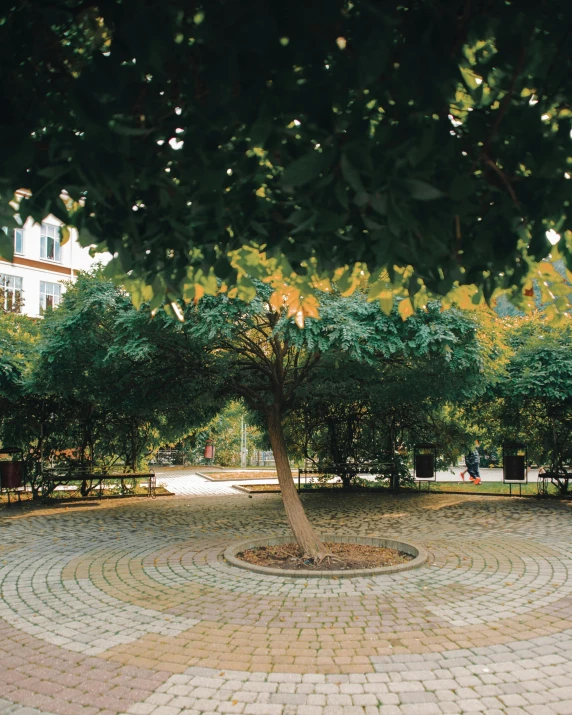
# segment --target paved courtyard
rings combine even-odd
[[[423,715],[472,712],[517,714],[572,713],[572,508],[566,503],[472,496],[411,494],[398,498],[381,495],[304,495],[310,517],[323,533],[397,536],[425,545],[431,556],[426,567],[389,576],[352,579],[305,579],[269,577],[230,567],[220,554],[231,541],[288,531],[279,495],[234,495],[123,500],[25,512],[16,507],[0,511],[0,714],[138,715],[221,714],[268,715]]]

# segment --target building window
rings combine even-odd
[[[14,254],[23,254],[23,229],[13,229],[14,245]],[[10,230],[5,226],[1,228],[8,237],[10,234]]]
[[[57,283],[53,283],[40,281],[40,314],[44,313],[48,309],[54,308],[59,304],[61,296],[61,285]]]
[[[20,312],[23,301],[22,282],[22,278],[4,274],[0,274],[0,310],[7,312]]]
[[[58,262],[61,262],[60,230],[59,227],[51,224],[43,223],[41,225],[41,233],[40,254],[41,258]]]
[[[24,251],[24,246],[23,229],[14,229],[14,253],[16,254],[23,255]]]

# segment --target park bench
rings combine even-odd
[[[82,485],[86,484],[88,493],[94,490],[98,490],[98,497],[102,498],[104,482],[121,482],[122,492],[125,491],[124,480],[140,479],[144,478],[148,480],[148,496],[154,497],[156,488],[156,476],[153,471],[138,473],[111,473],[105,472],[97,473],[71,466],[73,467],[56,467],[45,470],[41,485],[42,497],[44,501],[49,500],[58,486],[62,486],[66,484],[75,486],[75,491],[81,492]]]
[[[548,484],[552,484],[558,489],[561,496],[572,496],[569,491],[569,484],[572,479],[572,472],[568,471],[564,467],[556,470],[543,472],[538,474],[537,485],[537,489],[539,496],[548,496]]]
[[[328,481],[337,476],[340,480],[341,484],[347,483],[358,475],[373,475],[377,477],[385,477],[389,478],[391,485],[395,488],[397,469],[395,461],[391,459],[386,460],[366,463],[346,463],[322,467],[315,465],[307,466],[298,469],[298,491],[308,487],[317,482]]]

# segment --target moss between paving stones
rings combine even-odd
[[[347,578],[391,574],[420,567],[428,560],[428,553],[423,547],[402,541],[398,539],[365,537],[325,534],[318,536],[323,542],[352,543],[391,548],[410,554],[414,557],[411,561],[397,565],[365,569],[331,570],[308,570],[302,569],[294,571],[256,565],[239,559],[236,555],[241,552],[250,549],[263,546],[270,546],[292,542],[292,536],[273,537],[246,540],[230,546],[224,552],[224,559],[229,563],[240,568],[264,574],[289,578]]]

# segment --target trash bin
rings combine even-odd
[[[215,449],[213,440],[209,438],[208,440],[207,438],[206,444],[204,450],[204,458],[214,460],[214,455]]]
[[[431,443],[422,443],[414,446],[414,478],[419,481],[436,481],[436,445]]]
[[[524,443],[514,442],[505,442],[503,445],[503,483],[514,484],[526,484],[528,475],[527,462],[527,447]]]
[[[13,448],[0,448],[0,489],[16,489],[22,487],[24,483],[24,462],[22,459],[23,454],[21,449]],[[5,455],[12,456],[12,459],[1,459]],[[17,455],[21,459],[14,459]]]

